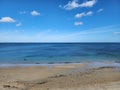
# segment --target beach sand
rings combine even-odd
[[[104,67],[90,68],[84,69],[88,66],[87,62],[86,64],[73,64],[59,65],[47,67],[48,66],[39,66],[21,67],[8,67],[0,68],[0,90],[120,90],[120,68],[112,67]]]

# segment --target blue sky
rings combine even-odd
[[[120,42],[120,4],[119,6],[120,0],[0,0],[0,42]]]

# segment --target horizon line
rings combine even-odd
[[[3,43],[120,43],[120,42],[0,42],[0,44]]]

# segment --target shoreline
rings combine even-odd
[[[55,66],[68,65],[75,65],[79,64],[77,65],[82,64],[88,64],[88,66],[92,68],[105,67],[103,66],[110,67],[108,66],[113,67],[120,67],[120,63],[111,61],[106,61],[104,62],[82,62],[81,63],[79,62],[72,63],[72,62],[67,63],[69,62],[65,63],[42,63],[28,64],[6,64],[8,63],[4,64],[0,64],[0,68],[3,68],[10,67],[8,68],[13,67],[29,67],[33,66],[37,67],[41,66],[50,67]]]
[[[107,62],[105,63],[100,63],[96,62],[94,63],[90,63],[64,64],[45,66],[29,66],[25,67],[21,66],[17,66],[5,68],[0,68],[0,90],[116,90],[120,89],[120,85],[119,87],[120,81],[120,64]]]

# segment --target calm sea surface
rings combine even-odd
[[[63,63],[73,63],[90,62],[96,62],[111,61],[120,62],[120,43],[0,43],[0,64],[46,64]]]

